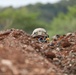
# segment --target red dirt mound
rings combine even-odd
[[[37,41],[37,40],[33,38],[28,34],[21,30],[15,29],[8,29],[10,30],[2,31],[0,33],[0,75],[76,75],[76,33],[72,33],[71,35],[60,36],[58,39],[54,40],[53,40],[49,43],[41,43]]]

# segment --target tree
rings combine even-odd
[[[62,13],[57,16],[59,17],[54,18],[53,23],[52,21],[52,26],[50,27],[52,32],[52,35],[59,34],[63,34],[69,32],[74,32],[76,29],[76,12],[75,8],[76,10],[76,6],[72,6],[74,7],[68,7],[68,11],[69,10],[67,14]]]

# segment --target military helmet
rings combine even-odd
[[[38,28],[34,29],[34,31],[32,33],[32,37],[43,36],[48,36],[47,31],[43,28]]]

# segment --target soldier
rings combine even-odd
[[[47,31],[43,28],[38,28],[34,29],[34,30],[31,35],[32,37],[37,38],[38,38],[38,41],[41,42],[49,42],[50,41],[49,36],[47,33]]]

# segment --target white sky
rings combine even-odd
[[[22,6],[30,4],[34,4],[38,2],[45,3],[55,3],[61,0],[0,0],[0,6],[6,7],[7,6],[19,7]]]

